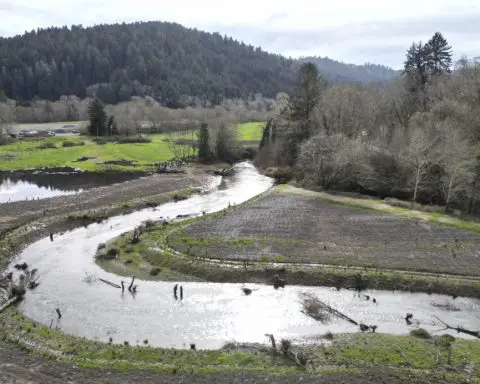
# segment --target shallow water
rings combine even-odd
[[[52,187],[39,185],[28,181],[18,180],[13,180],[8,177],[0,178],[0,203],[29,200],[34,200],[74,194],[82,191],[82,189],[75,190],[63,189],[59,189]]]
[[[5,203],[19,201],[43,199],[59,196],[75,194],[89,188],[109,185],[138,178],[146,174],[143,172],[114,172],[106,173],[84,172],[36,172],[20,172],[6,172],[0,173],[0,203]]]
[[[379,326],[378,332],[406,335],[413,327],[406,325],[404,318],[407,312],[414,313],[414,318],[421,321],[424,328],[440,332],[441,326],[435,323],[434,314],[449,323],[480,330],[480,306],[477,300],[462,298],[452,299],[440,295],[414,294],[383,291],[370,291],[366,293],[376,298],[378,304],[356,297],[351,291],[317,287],[288,286],[284,289],[274,290],[272,286],[248,284],[249,288],[257,289],[249,296],[244,295],[239,284],[181,283],[184,288],[184,301],[176,301],[173,297],[173,283],[138,281],[138,292],[135,297],[127,291],[122,295],[120,290],[88,277],[101,278],[120,283],[121,278],[104,271],[95,264],[93,257],[98,244],[129,230],[144,220],[221,210],[231,203],[238,204],[265,191],[273,185],[271,179],[261,176],[249,163],[241,163],[234,177],[222,179],[222,187],[177,203],[169,203],[154,209],[147,209],[123,216],[114,217],[102,223],[56,235],[53,242],[47,237],[27,247],[16,261],[25,261],[39,270],[41,285],[33,291],[28,291],[19,309],[32,319],[47,325],[51,323],[70,334],[105,341],[111,336],[114,342],[135,344],[147,339],[152,346],[183,348],[194,342],[198,348],[217,348],[230,341],[245,342],[266,342],[265,333],[273,333],[277,339],[284,337],[295,339],[309,338],[328,332],[358,332],[357,327],[345,321],[338,320],[328,324],[321,324],[301,313],[300,292],[311,292],[357,321]],[[459,311],[451,311],[431,305],[434,301],[439,304],[453,303]],[[60,321],[56,320],[55,308],[59,307],[63,315]]]

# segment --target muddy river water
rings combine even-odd
[[[337,320],[327,324],[321,324],[301,313],[300,292],[311,292],[352,318],[367,324],[377,324],[379,333],[406,334],[415,326],[407,326],[404,317],[409,312],[422,322],[422,327],[438,333],[445,333],[435,319],[435,315],[452,325],[460,325],[473,329],[480,329],[480,304],[476,299],[459,298],[453,299],[446,296],[369,290],[367,294],[376,298],[377,303],[356,297],[353,292],[322,287],[289,286],[276,290],[272,286],[248,284],[249,288],[257,289],[249,296],[243,295],[241,284],[183,283],[184,301],[176,301],[173,297],[173,283],[138,281],[138,291],[135,296],[104,284],[98,277],[119,283],[122,278],[106,272],[95,264],[94,257],[97,245],[133,228],[144,220],[176,216],[180,214],[199,214],[203,211],[212,212],[225,208],[230,203],[238,204],[267,190],[272,186],[272,180],[261,175],[248,163],[240,163],[235,176],[216,181],[218,186],[207,192],[176,203],[169,203],[153,209],[146,209],[127,215],[114,217],[100,224],[94,224],[56,235],[53,242],[46,238],[34,243],[25,249],[15,262],[24,261],[39,269],[41,285],[33,291],[28,291],[19,308],[27,316],[46,325],[53,324],[69,334],[106,341],[111,337],[114,343],[128,342],[132,345],[148,339],[150,346],[183,348],[194,342],[198,348],[219,348],[227,342],[267,342],[266,333],[273,333],[278,340],[283,337],[298,340],[311,339],[326,332],[359,332],[357,327],[343,320]],[[63,315],[60,321],[56,319],[55,308],[59,308]],[[437,304],[451,304],[449,309]]]

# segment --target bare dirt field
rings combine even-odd
[[[188,227],[171,235],[168,239],[169,245],[183,253],[209,258],[328,264],[443,273],[476,276],[480,276],[480,235],[471,232],[398,216],[326,202],[314,196],[294,194],[278,190],[267,196],[230,211],[222,217],[194,223]]]

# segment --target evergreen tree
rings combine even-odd
[[[447,41],[440,32],[436,32],[430,40],[429,39],[428,45],[430,49],[430,69],[433,75],[437,75],[445,73],[450,73],[452,65],[452,48]]]
[[[413,43],[410,47],[407,52],[406,59],[404,63],[404,73],[408,76],[412,78],[419,89],[424,90],[428,80],[429,70],[432,64],[431,53],[431,48],[429,44],[424,44],[421,42],[417,43]]]
[[[207,162],[211,160],[212,156],[212,154],[210,148],[210,137],[209,133],[208,126],[206,123],[202,123],[200,129],[198,136],[198,156],[201,162]]]
[[[90,123],[88,128],[90,135],[95,136],[103,136],[108,135],[107,122],[107,117],[103,103],[97,98],[96,98],[89,104],[88,111]]]
[[[321,77],[316,66],[312,63],[305,63],[301,65],[291,105],[291,116],[293,120],[310,120],[314,108],[317,104],[321,94],[321,90],[325,83]]]
[[[327,84],[320,75],[316,66],[311,63],[304,63],[300,68],[294,95],[290,102],[288,119],[291,121],[285,135],[283,144],[286,162],[290,165],[293,165],[296,159],[299,147],[304,141],[311,137],[316,129],[315,125],[317,120],[313,119],[313,112],[320,99],[322,90]]]
[[[263,130],[262,137],[262,138],[259,145],[259,149],[263,148],[265,146],[270,143],[271,132],[271,128],[273,119],[268,119]]]

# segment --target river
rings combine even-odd
[[[197,348],[216,349],[230,341],[245,342],[267,342],[265,333],[273,333],[277,339],[309,340],[326,332],[357,332],[359,328],[347,322],[338,320],[327,324],[319,323],[301,313],[300,292],[310,292],[358,321],[379,326],[377,333],[406,334],[413,328],[405,323],[404,316],[409,312],[422,322],[422,327],[434,332],[446,333],[434,318],[435,314],[447,323],[480,330],[480,306],[478,300],[465,298],[452,299],[446,296],[369,290],[366,294],[376,298],[376,303],[355,296],[354,292],[323,287],[289,286],[276,290],[271,286],[248,284],[248,288],[257,289],[248,297],[241,291],[242,284],[178,283],[184,287],[184,301],[176,301],[173,297],[173,282],[137,281],[138,291],[135,297],[127,291],[123,294],[119,290],[100,282],[98,277],[120,283],[121,278],[106,272],[95,264],[94,255],[98,244],[132,229],[144,220],[165,217],[173,218],[180,214],[199,214],[203,211],[210,213],[247,200],[271,188],[272,180],[259,174],[249,162],[236,165],[237,171],[232,177],[216,180],[216,186],[209,192],[193,196],[186,200],[111,218],[99,224],[94,224],[56,235],[53,242],[47,237],[28,246],[14,262],[25,261],[39,270],[41,283],[34,291],[28,291],[19,308],[27,316],[46,325],[51,323],[69,334],[104,341],[111,337],[114,343],[129,342],[131,346],[148,339],[150,346],[184,348],[195,342]],[[58,321],[54,308],[59,308],[64,316]],[[456,309],[436,306],[434,304],[452,304]]]

